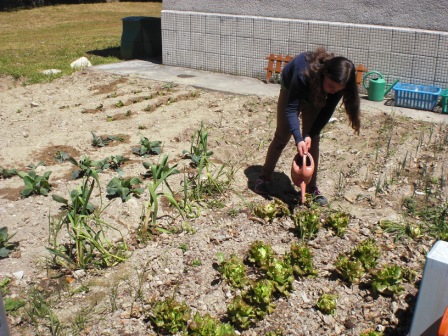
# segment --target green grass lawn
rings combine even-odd
[[[122,29],[122,18],[130,16],[143,16],[160,17],[162,7],[162,3],[134,2],[118,2],[114,3],[66,5],[51,6],[7,12],[0,12],[0,75],[9,75],[28,84],[43,82],[74,72],[70,67],[70,63],[82,56],[86,56],[93,65],[115,62],[119,61],[119,52]],[[41,72],[47,69],[57,69],[62,70],[62,74],[49,76]]]

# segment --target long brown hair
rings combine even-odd
[[[336,83],[344,85],[343,94],[343,103],[350,122],[350,126],[359,134],[360,128],[360,101],[356,79],[355,67],[351,61],[344,57],[339,56],[335,57],[333,53],[327,53],[324,48],[319,48],[307,54],[306,59],[310,65],[308,70],[305,74],[309,82],[311,94],[311,101],[316,108],[322,108],[325,104],[326,98],[326,94],[323,90],[322,86],[323,78],[326,76]]]

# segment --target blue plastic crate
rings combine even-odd
[[[420,85],[397,83],[393,88],[395,92],[395,105],[398,106],[416,109],[427,110],[432,111],[437,104],[439,95],[441,91],[441,88],[432,86],[428,86]]]

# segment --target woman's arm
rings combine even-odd
[[[326,104],[321,110],[313,125],[312,126],[308,135],[312,138],[320,134],[322,130],[328,122],[333,114],[338,104],[342,97],[342,93],[338,92],[340,93],[332,94],[328,95]]]

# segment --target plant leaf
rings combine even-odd
[[[55,201],[63,204],[68,205],[68,200],[58,195],[54,195],[53,193],[52,197],[54,201],[55,199]]]

